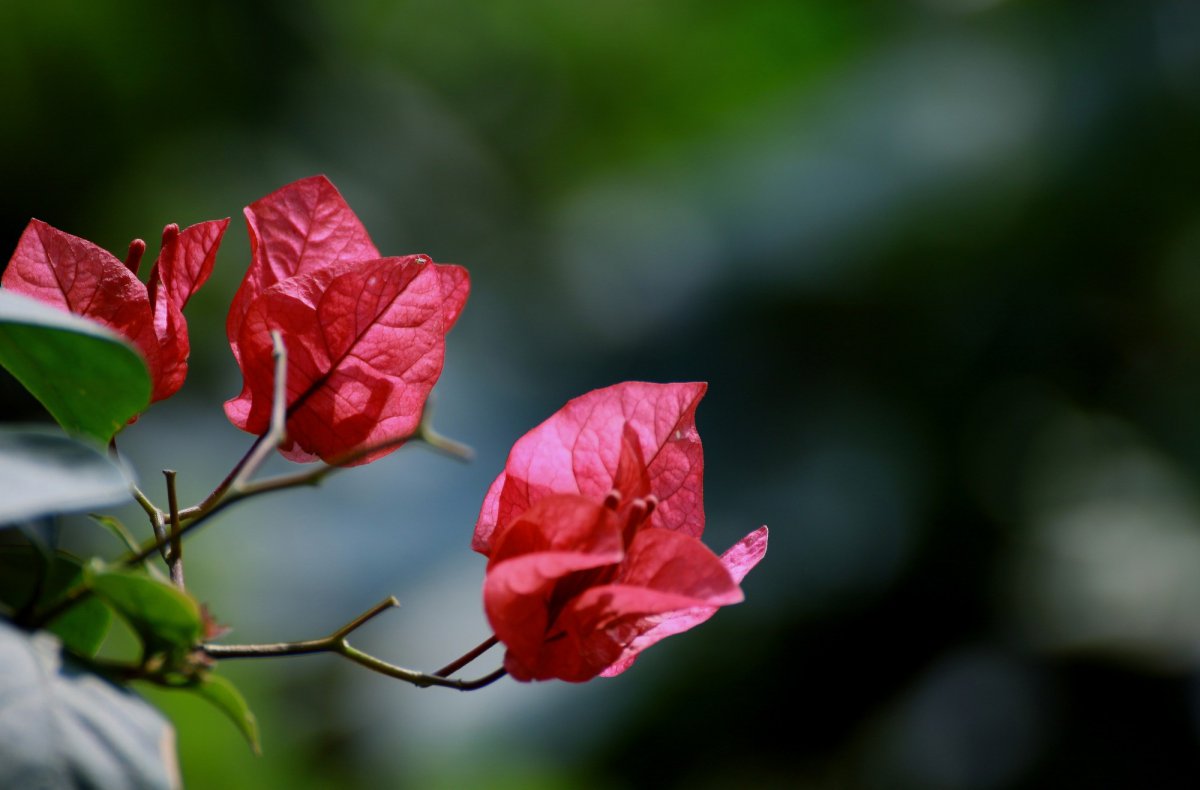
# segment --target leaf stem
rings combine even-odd
[[[443,675],[444,670],[431,674],[394,665],[351,646],[348,641],[349,635],[386,610],[400,605],[396,597],[389,597],[324,638],[294,642],[235,645],[204,644],[200,647],[207,655],[215,659],[273,657],[328,652],[337,654],[371,670],[422,687],[437,686],[465,690],[481,688],[494,682],[505,675],[506,671],[501,668],[483,677],[472,680],[451,679]],[[460,660],[449,666],[456,669],[469,661]],[[473,658],[484,651],[476,647]]]

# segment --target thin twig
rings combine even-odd
[[[328,652],[337,654],[373,671],[423,687],[436,686],[467,690],[481,688],[494,682],[507,674],[503,668],[475,680],[458,680],[445,677],[438,673],[430,674],[394,665],[351,646],[348,641],[349,635],[382,612],[399,605],[397,598],[389,597],[326,637],[319,639],[290,642],[238,645],[205,644],[200,647],[206,654],[215,659],[273,657]]]
[[[347,638],[349,634],[366,624],[370,620],[387,610],[400,605],[399,601],[392,595],[385,599],[326,637],[318,639],[295,642],[287,642],[241,645],[228,645],[206,644],[201,646],[206,653],[215,658],[243,658],[273,656],[300,655],[316,652],[328,652],[334,643]]]
[[[415,440],[421,441],[438,451],[461,460],[470,460],[473,456],[472,448],[435,432],[432,426],[432,410],[427,400],[417,427],[412,433],[354,449],[312,469],[251,482],[254,474],[274,449],[286,439],[286,388],[287,354],[279,332],[272,331],[276,366],[271,419],[268,431],[258,438],[250,450],[221,484],[199,505],[179,511],[181,525],[177,533],[181,537],[197,528],[226,507],[249,497],[300,486],[315,486],[328,476],[364,458]],[[166,544],[167,538],[156,531],[156,541],[123,560],[125,566],[136,564]]]
[[[240,490],[276,448],[286,440],[287,351],[279,331],[272,329],[273,355],[275,363],[275,375],[272,402],[272,410],[268,429],[258,442],[239,472],[235,475],[229,489],[235,492]]]
[[[257,437],[250,447],[243,456],[234,466],[226,476],[203,501],[194,506],[186,508],[180,511],[180,519],[186,521],[196,518],[209,511],[219,503],[229,489],[234,480],[265,438],[265,434]]]
[[[195,506],[181,510],[180,517],[185,521],[201,517],[217,506],[230,490],[235,491],[249,480],[274,449],[286,439],[286,404],[287,352],[280,333],[272,329],[271,334],[273,346],[274,376],[271,418],[267,432],[257,437],[246,453],[207,497]]]
[[[462,461],[471,461],[474,457],[474,451],[471,447],[443,435],[436,431],[432,425],[432,417],[433,409],[428,399],[425,404],[415,436],[419,440],[444,454]]]
[[[472,662],[492,647],[498,644],[498,638],[494,635],[464,655],[433,673],[435,675],[443,677],[447,677]]]
[[[168,536],[165,530],[165,522],[163,512],[149,500],[149,498],[132,482],[130,486],[134,498],[148,516],[155,538],[155,549],[161,552],[164,561],[169,563],[168,546]]]
[[[135,500],[142,508],[150,518],[152,522],[156,521],[161,521],[162,514],[158,507],[154,505],[135,483],[130,482],[130,489]]]
[[[355,462],[380,451],[399,446],[415,439],[425,441],[429,431],[428,424],[424,419],[412,434],[390,438],[378,443],[358,448],[334,459],[330,462],[301,472],[281,475],[257,481],[238,483],[229,487],[218,501],[202,509],[200,506],[180,511],[182,524],[180,536],[186,535],[200,526],[225,508],[245,499],[267,493],[297,487],[318,485],[327,477]],[[472,453],[469,447],[437,435],[435,449],[461,459],[468,459]],[[146,545],[138,552],[124,559],[121,564],[128,566],[141,562],[166,542],[160,537],[155,543]]]
[[[170,577],[173,584],[180,590],[185,590],[182,550],[181,528],[176,487],[176,470],[164,469],[163,472],[166,482],[170,522],[170,547],[167,553]]]
[[[465,691],[482,688],[498,680],[507,674],[506,669],[500,668],[485,676],[472,680],[456,680],[419,672],[390,664],[375,657],[357,650],[343,642],[337,652],[358,664],[381,674],[411,683],[419,687],[439,686]]]

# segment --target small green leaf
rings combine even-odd
[[[127,527],[117,518],[105,515],[89,514],[90,518],[96,523],[104,528],[111,534],[115,536],[130,553],[135,554],[141,552],[141,547]],[[159,581],[167,582],[167,576],[155,565],[143,561],[140,566],[153,578]]]
[[[45,514],[68,512],[126,502],[131,498],[129,483],[121,469],[103,453],[94,448],[52,431],[26,428],[15,429],[3,428],[0,432],[0,524],[22,521]]]
[[[145,362],[133,346],[100,324],[0,288],[0,363],[36,397],[68,433],[89,437],[104,444],[132,418],[148,406],[151,394],[151,379]]]
[[[261,747],[257,720],[254,714],[249,708],[243,696],[233,683],[225,677],[210,673],[198,684],[187,688],[191,691],[207,700],[218,708],[234,723],[245,738],[256,755],[261,755]]]
[[[190,596],[167,583],[150,578],[136,571],[92,570],[92,582],[95,592],[125,618],[142,640],[148,651],[153,651],[166,647],[188,650],[199,641],[203,631],[200,606]]]

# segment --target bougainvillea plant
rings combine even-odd
[[[37,219],[30,222],[0,280],[0,363],[38,399],[64,430],[11,428],[0,431],[0,686],[0,784],[77,781],[98,786],[171,786],[177,782],[169,724],[124,687],[134,679],[197,693],[225,712],[257,749],[257,727],[241,693],[216,670],[220,660],[328,652],[414,685],[477,690],[508,674],[518,681],[558,679],[575,682],[622,673],[650,645],[706,621],[720,607],[742,601],[741,581],[766,553],[767,529],[753,531],[719,557],[703,545],[703,454],[694,416],[706,385],[627,382],[579,396],[516,442],[502,471],[485,495],[471,546],[487,557],[482,604],[495,635],[433,673],[407,669],[352,647],[348,638],[357,628],[397,603],[391,596],[326,637],[291,643],[233,645],[184,584],[183,540],[225,508],[249,497],[317,482],[338,469],[373,461],[414,440],[460,456],[465,448],[431,430],[426,402],[443,368],[446,336],[463,311],[470,287],[467,270],[419,255],[383,256],[333,184],[318,175],[288,185],[245,208],[251,246],[249,264],[225,323],[228,341],[243,376],[242,392],[224,405],[231,423],[256,437],[245,454],[203,500],[187,507],[178,502],[174,473],[164,469],[166,502],[158,505],[134,482],[117,451],[116,436],[152,403],[174,395],[185,381],[190,343],[182,308],[210,275],[228,219],[166,228],[147,284],[137,277],[145,242],[131,242],[125,260]],[[92,517],[124,542],[124,555],[81,559],[57,549],[43,522],[56,514],[104,507],[133,499],[145,512],[150,534],[141,541],[115,517]],[[114,659],[104,651],[115,618],[125,621],[140,642],[137,657]],[[476,679],[458,678],[459,671],[498,643],[505,646],[503,666]],[[276,450],[290,461],[319,463],[279,477],[258,477],[261,464]]]

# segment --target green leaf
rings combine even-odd
[[[46,625],[46,629],[60,638],[65,646],[78,655],[89,658],[94,657],[105,640],[112,622],[112,611],[101,599],[89,598],[78,603]]]
[[[135,554],[140,551],[140,547],[136,540],[126,526],[116,517],[105,515],[89,514],[90,518],[96,523],[104,528],[121,542],[124,548],[130,552]]]
[[[256,755],[261,755],[261,747],[257,720],[241,693],[231,681],[224,677],[210,673],[198,684],[188,687],[188,690],[207,700],[218,708],[234,723],[245,738]]]
[[[142,640],[148,651],[154,652],[164,647],[188,650],[199,641],[203,631],[200,606],[190,596],[165,582],[150,578],[136,571],[92,570],[93,590],[125,619]]]
[[[12,429],[0,429],[0,524],[22,521],[45,514],[68,512],[123,503],[131,499],[129,483],[121,469],[103,453],[94,448],[53,431],[26,428]]]
[[[0,363],[33,394],[68,433],[89,437],[104,444],[132,418],[148,406],[151,394],[151,379],[144,360],[130,344],[100,324],[41,303],[32,299],[0,289]]]
[[[36,547],[28,545],[8,545],[0,547],[0,603],[13,615],[30,609],[36,595],[38,607],[46,607],[68,589],[83,580],[83,568],[77,559],[60,552],[47,560]],[[113,614],[106,604],[95,598],[88,598],[80,602],[49,623],[46,629],[58,636],[69,649],[82,656],[94,656],[108,632]]]
[[[102,601],[93,596],[78,603],[48,623],[46,628],[60,638],[65,646],[81,656],[93,657],[104,641],[112,621],[112,610]],[[51,563],[41,599],[41,604],[48,604],[84,579],[84,570],[78,560],[59,553]]]
[[[48,561],[33,545],[0,545],[0,605],[7,609],[10,616],[30,607],[40,585],[46,576]]]
[[[174,732],[161,713],[140,698],[85,670],[62,655],[57,638],[45,633],[29,634],[0,619],[0,719],[0,787],[13,788],[90,787],[171,788],[180,786]]]

